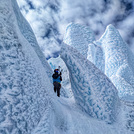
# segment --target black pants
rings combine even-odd
[[[60,97],[60,92],[61,84],[57,82],[55,82],[53,83],[54,87],[54,90],[55,94],[57,90],[57,96]]]

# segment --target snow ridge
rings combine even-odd
[[[86,134],[90,132],[93,133],[98,133],[103,128],[100,133],[107,134],[108,132],[112,134],[116,132],[118,133],[127,132],[122,127],[118,128],[114,126],[118,121],[118,111],[121,106],[117,91],[110,80],[98,69],[89,61],[85,58],[88,46],[87,40],[81,38],[82,42],[86,44],[83,50],[83,56],[73,48],[64,44],[61,51],[61,57],[65,62],[69,70],[72,88],[75,100],[67,100],[67,98],[59,98],[50,92],[53,92],[53,87],[51,79],[51,75],[52,71],[41,52],[39,48],[32,30],[19,11],[16,1],[12,0],[5,0],[0,2],[0,133],[3,134],[51,134],[82,134],[82,133]],[[126,118],[120,118],[124,127],[125,125],[130,130],[134,131],[133,122],[133,116],[134,112],[132,103],[128,102],[129,106],[124,105],[123,110],[125,109],[124,117],[129,116]],[[92,49],[96,51],[96,55],[89,55],[93,62],[98,64],[98,60],[105,56],[104,50],[98,45],[98,50],[96,50],[97,44],[95,44],[88,50]],[[129,58],[131,70],[133,70],[133,58],[129,52],[130,57]],[[90,118],[90,116],[106,122],[113,125],[108,125],[101,121],[98,121]],[[105,63],[102,59],[103,64],[100,69],[104,70],[103,66]],[[119,71],[122,77],[122,71]],[[78,105],[74,104],[76,100]],[[134,81],[130,81],[132,85]],[[98,58],[95,57],[98,53]],[[87,113],[82,112],[81,109]],[[103,54],[99,53],[103,52]]]
[[[124,42],[119,33],[112,25],[108,25],[106,30],[102,37],[101,37],[99,41],[97,41],[103,50],[103,52],[105,63],[105,73],[111,80],[116,87],[118,89],[120,98],[124,99],[128,101],[128,99],[134,97],[134,56],[132,52],[130,50],[125,42]],[[129,100],[130,102],[131,100],[131,99]]]
[[[68,45],[63,44],[61,52],[61,57],[64,61],[65,62],[67,67],[68,67],[71,83],[72,89],[74,94],[74,98],[75,98],[78,105],[86,112],[91,116],[99,119],[104,120],[108,123],[113,123],[116,119],[118,109],[120,101],[119,103],[118,93],[117,90],[109,79],[98,69],[90,62],[86,59],[77,51],[71,47],[67,46]]]
[[[66,30],[66,33],[64,38],[64,42],[69,45],[70,45],[79,51],[83,56],[87,57],[88,45],[88,44],[93,42],[95,39],[94,33],[93,32],[89,27],[83,26],[79,24],[78,24],[73,23],[69,24]]]
[[[46,71],[49,77],[49,78],[53,78],[51,77],[52,75],[52,71],[50,67],[47,62],[45,57],[38,44],[32,29],[30,25],[27,21],[23,16],[20,11],[17,3],[16,0],[11,0],[12,2],[12,8],[13,6],[14,13],[16,17],[17,22],[19,29],[22,34],[27,40],[29,43],[34,49],[40,59],[40,60],[42,63],[45,69],[46,67],[47,69]]]
[[[105,57],[103,56],[105,56],[103,52],[103,50],[99,43],[97,42],[93,42],[95,43],[90,43],[88,46],[87,59],[92,62],[95,66],[103,72],[105,72]]]
[[[0,1],[0,52],[0,91],[0,133],[5,134],[21,134],[19,133],[27,134],[31,134],[31,132],[38,124],[43,116],[50,108],[50,97],[49,92],[53,87],[48,76],[46,72],[47,68],[44,68],[40,59],[35,51],[24,36],[23,36],[18,27],[16,17],[13,10],[11,0]],[[47,119],[48,120],[47,125],[47,132],[50,128],[49,115]]]

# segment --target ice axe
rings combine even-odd
[[[63,68],[62,70],[60,66],[58,66],[58,68],[61,76],[63,70]]]

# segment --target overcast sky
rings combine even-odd
[[[46,57],[47,58],[56,55],[57,53],[60,49],[60,44],[63,39],[67,25],[72,22],[79,23],[88,26],[95,32],[96,40],[99,39],[104,32],[107,25],[109,24],[113,24],[119,31],[122,37],[133,50],[134,52],[134,0],[73,0],[21,0],[17,0],[18,3],[21,11],[25,18],[27,19],[31,26],[34,32],[38,42]]]

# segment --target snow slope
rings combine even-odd
[[[83,26],[79,24],[72,23],[70,24],[69,24],[66,30],[66,33],[64,38],[64,42],[69,45],[70,45],[76,49],[83,55],[86,57],[87,57],[88,45],[88,44],[93,42],[95,39],[94,33],[93,32],[89,27]]]
[[[53,88],[51,76],[52,71],[42,54],[39,48],[33,33],[31,29],[20,13],[17,5],[15,0],[5,0],[0,2],[0,134],[90,134],[88,133],[95,134],[97,133],[102,134],[132,134],[134,129],[133,124],[133,112],[134,114],[133,106],[129,103],[120,105],[116,90],[110,81],[105,77],[103,73],[101,74],[96,67],[82,57],[81,55],[79,59],[75,56],[79,54],[75,49],[70,50],[71,47],[63,48],[66,50],[65,53],[62,50],[62,56],[66,55],[73,61],[71,62],[66,61],[68,66],[72,66],[70,63],[74,62],[77,66],[74,66],[70,73],[72,72],[74,68],[81,69],[81,73],[86,75],[86,78],[90,78],[88,74],[92,74],[93,78],[97,78],[96,76],[94,77],[96,71],[105,83],[102,84],[107,85],[112,87],[111,90],[107,86],[108,92],[105,90],[106,86],[102,87],[104,94],[99,95],[101,96],[94,97],[99,90],[91,90],[95,92],[90,95],[86,94],[89,85],[91,89],[100,89],[97,85],[91,84],[93,83],[88,84],[86,79],[81,75],[79,76],[79,80],[85,80],[86,83],[83,83],[85,87],[83,94],[78,97],[83,99],[80,103],[83,110],[81,110],[77,97],[67,98],[63,97],[59,98],[53,92]],[[73,86],[74,89],[77,85],[81,86],[77,81],[77,77],[78,71],[71,75],[76,81]],[[89,105],[93,115],[96,115],[91,117],[90,118],[89,114],[83,111],[88,105]],[[96,116],[101,117],[108,117],[104,120],[111,123],[114,122],[114,123],[110,125],[101,120],[95,119]],[[84,66],[89,64],[91,65],[91,70],[86,74],[88,67]],[[83,61],[83,65],[86,69],[80,67],[78,61]],[[92,96],[92,100],[96,103],[88,103],[91,101],[85,100]],[[106,100],[107,99],[112,103],[108,103],[104,100]],[[118,110],[120,111],[120,115],[118,117]],[[75,53],[70,54],[71,50]],[[71,58],[75,57],[76,61]],[[99,101],[102,101],[101,106],[99,102]],[[111,115],[106,111],[108,110],[111,114]],[[99,107],[103,109],[98,110]],[[86,104],[83,105],[82,101]],[[114,106],[111,104],[115,104]],[[100,110],[102,114],[99,112]],[[69,48],[68,50],[65,49]]]
[[[109,77],[118,90],[119,96],[121,98],[124,100],[130,101],[134,101],[134,56],[133,54],[128,47],[128,45],[124,42],[119,33],[112,25],[109,25],[106,30],[105,32],[99,40],[91,44],[89,44],[88,55],[87,59],[94,63],[96,67],[97,67]]]
[[[104,120],[109,123],[113,123],[116,119],[119,103],[118,93],[116,89],[110,80],[99,70],[90,62],[79,53],[71,47],[67,46],[68,45],[63,44],[61,55],[61,57],[64,61],[66,64],[68,68],[71,82],[72,90],[74,94],[75,99],[78,105],[86,112],[91,116],[99,119]]]
[[[36,39],[34,34],[29,24],[26,20],[21,13],[17,4],[16,0],[10,0],[12,1],[12,5],[13,7],[14,13],[17,19],[16,18],[17,24],[21,33],[26,39],[34,49],[40,59],[40,60],[45,68],[47,68],[46,73],[47,71],[48,76],[51,78],[52,71],[50,67],[46,61],[46,60],[42,51],[41,51]]]
[[[93,118],[92,118],[81,110],[73,98],[68,99],[63,97],[61,97],[61,98],[53,100],[52,103],[52,111],[47,111],[52,113],[50,115],[51,122],[50,120],[51,127],[52,128],[48,131],[45,124],[46,123],[47,115],[44,115],[44,116],[32,133],[33,134],[99,134],[133,134],[133,131],[130,130],[134,130],[132,118],[128,117],[129,119],[130,120],[126,120],[126,118],[123,118],[125,120],[122,120],[122,117],[127,113],[127,117],[128,115],[128,111],[124,112],[124,110],[120,111],[121,118],[118,119],[120,120],[111,125],[105,123],[105,122],[97,120]],[[124,105],[124,109],[127,109],[126,105],[125,107]],[[132,111],[130,115],[133,115]],[[128,121],[127,124],[126,123],[125,125],[126,121]]]
[[[5,1],[0,1],[0,134],[19,134],[21,133],[26,134],[30,134],[32,130],[36,127],[42,117],[50,108],[50,97],[48,91],[52,90],[53,87],[47,74],[47,70],[48,68],[44,68],[44,66],[31,44],[22,33],[18,25],[17,19],[20,19],[15,15],[12,3],[15,7],[15,1],[7,0],[3,0]],[[46,122],[49,131],[50,124]],[[46,65],[47,63],[45,60],[44,62]],[[19,11],[18,7],[15,8]],[[23,31],[29,31],[27,29]],[[24,25],[27,23],[26,21]],[[49,120],[49,118],[46,119]]]
[[[105,73],[111,80],[119,91],[119,96],[123,99],[129,100],[130,102],[133,97],[133,102],[134,100],[134,56],[133,54],[128,47],[128,45],[124,42],[119,33],[112,25],[109,25],[106,30],[102,37],[101,37],[99,41],[98,41],[102,48],[105,56],[104,55],[105,63]]]
[[[133,54],[126,43],[124,42],[119,33],[112,25],[107,26],[107,28],[105,32],[102,36],[98,41],[94,41],[94,36],[93,32],[90,31],[89,28],[82,26],[78,24],[70,24],[67,28],[65,37],[64,42],[69,45],[70,45],[75,48],[90,61],[99,69],[107,75],[110,79],[118,90],[119,97],[123,99],[124,100],[130,101],[134,101],[134,56]]]

